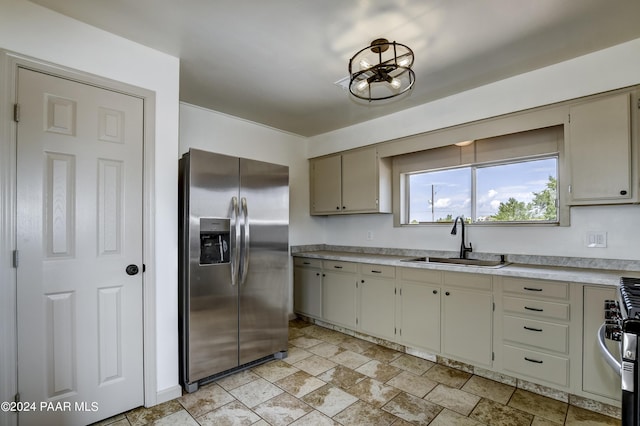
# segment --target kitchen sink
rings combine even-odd
[[[429,257],[419,257],[415,258],[405,259],[402,261],[409,262],[437,263],[452,264],[466,266],[472,266],[488,268],[500,268],[505,266],[510,263],[508,262],[497,260],[464,259],[460,258],[451,258]]]

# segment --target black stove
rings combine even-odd
[[[623,312],[621,312],[624,319],[640,319],[640,278],[636,278],[622,277],[620,280],[619,293],[620,291],[620,302],[622,302],[620,307]]]
[[[640,369],[638,357],[640,339],[638,339],[640,332],[640,278],[621,277],[618,289],[618,300],[605,300],[605,321],[599,333],[602,337],[620,342],[620,349],[621,359],[612,361],[613,356],[606,348],[602,340],[600,346],[608,363],[614,367],[621,376],[622,406],[622,426],[640,426],[640,381],[638,373]]]

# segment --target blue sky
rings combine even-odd
[[[545,189],[549,176],[557,177],[557,160],[553,158],[487,167],[480,167],[476,168],[477,212],[477,217],[489,216],[496,213],[501,202],[505,202],[512,197],[527,203],[533,199],[533,192],[538,192]],[[434,219],[443,218],[450,214],[454,217],[462,214],[466,217],[471,217],[471,167],[410,175],[410,220],[427,221]],[[431,203],[433,185],[435,204]]]

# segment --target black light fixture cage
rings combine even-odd
[[[370,45],[357,52],[349,61],[349,72],[350,76],[349,91],[355,97],[364,100],[370,101],[389,99],[404,94],[412,88],[415,82],[415,74],[412,68],[414,61],[414,53],[408,46],[394,41],[390,43],[387,39],[382,38],[372,41]]]

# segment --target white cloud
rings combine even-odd
[[[490,203],[492,209],[497,211],[501,203],[499,200],[492,200]]]
[[[436,200],[435,205],[436,208],[445,208],[451,205],[451,199],[449,198],[441,198]]]
[[[498,193],[496,190],[492,189],[490,189],[487,194],[489,198],[491,198],[495,197]]]

